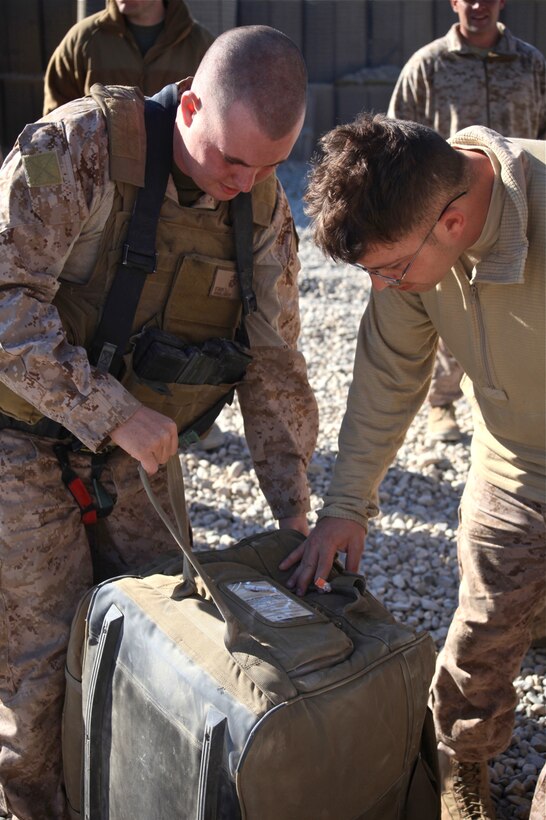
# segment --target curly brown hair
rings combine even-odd
[[[351,123],[338,126],[324,136],[319,142],[321,153],[313,159],[305,200],[307,214],[312,218],[315,241],[325,254],[337,261],[355,263],[371,248],[379,244],[391,244],[401,240],[420,223],[430,221],[448,197],[459,191],[466,178],[466,166],[461,153],[453,148],[433,130],[414,122],[391,119],[381,114],[362,113]]]

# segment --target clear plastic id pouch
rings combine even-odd
[[[313,619],[316,615],[290,596],[279,589],[267,580],[246,580],[225,585],[231,594],[238,598],[265,620],[276,624],[303,618]]]
[[[324,614],[296,596],[271,579],[262,577],[246,578],[234,580],[233,576],[220,582],[220,588],[231,601],[232,610],[255,638],[266,646],[271,654],[301,690],[305,690],[302,677],[339,662],[343,662],[353,652],[353,644],[349,637]],[[242,568],[238,567],[239,576]]]

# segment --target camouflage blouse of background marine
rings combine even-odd
[[[484,125],[506,136],[533,139],[544,139],[546,135],[546,60],[538,49],[516,37],[503,25],[497,23],[500,37],[496,45],[484,52],[469,45],[460,35],[456,24],[442,37],[426,45],[414,54],[403,67],[392,96],[388,113],[390,117],[419,122],[435,130],[447,139],[463,128],[476,124]]]

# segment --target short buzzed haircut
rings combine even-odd
[[[220,115],[224,115],[233,103],[240,100],[252,114],[260,130],[272,140],[281,139],[298,125],[306,106],[307,73],[302,54],[293,41],[283,33],[269,26],[255,25],[235,28],[225,32],[212,43],[200,64],[195,76],[196,84],[202,83],[206,85],[208,93],[212,94]]]

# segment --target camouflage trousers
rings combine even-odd
[[[60,468],[52,449],[52,441],[12,431],[0,431],[0,814],[9,810],[16,820],[64,820],[68,818],[63,787],[60,732],[64,692],[64,662],[71,620],[80,597],[93,583],[93,570],[87,534],[81,522],[79,509],[61,480]],[[105,575],[116,575],[162,559],[178,549],[146,498],[134,460],[118,449],[110,455],[101,480],[108,491],[118,496],[113,513],[101,522],[95,546]],[[70,454],[71,465],[90,489],[90,456],[82,454]],[[167,504],[165,473],[161,471],[151,481],[163,504]]]
[[[462,397],[462,392],[460,388],[460,382],[463,374],[463,370],[446,346],[442,339],[440,338],[437,350],[431,384],[429,389],[428,400],[431,406],[436,407],[444,406],[453,403]]]
[[[531,501],[497,488],[480,477],[471,469],[461,502],[458,538],[458,553],[460,576],[459,604],[450,627],[444,647],[439,656],[432,686],[432,699],[437,738],[453,750],[461,761],[478,761],[491,758],[504,751],[510,743],[517,699],[513,683],[531,641],[531,623],[535,611],[541,607],[546,593],[546,505]]]

